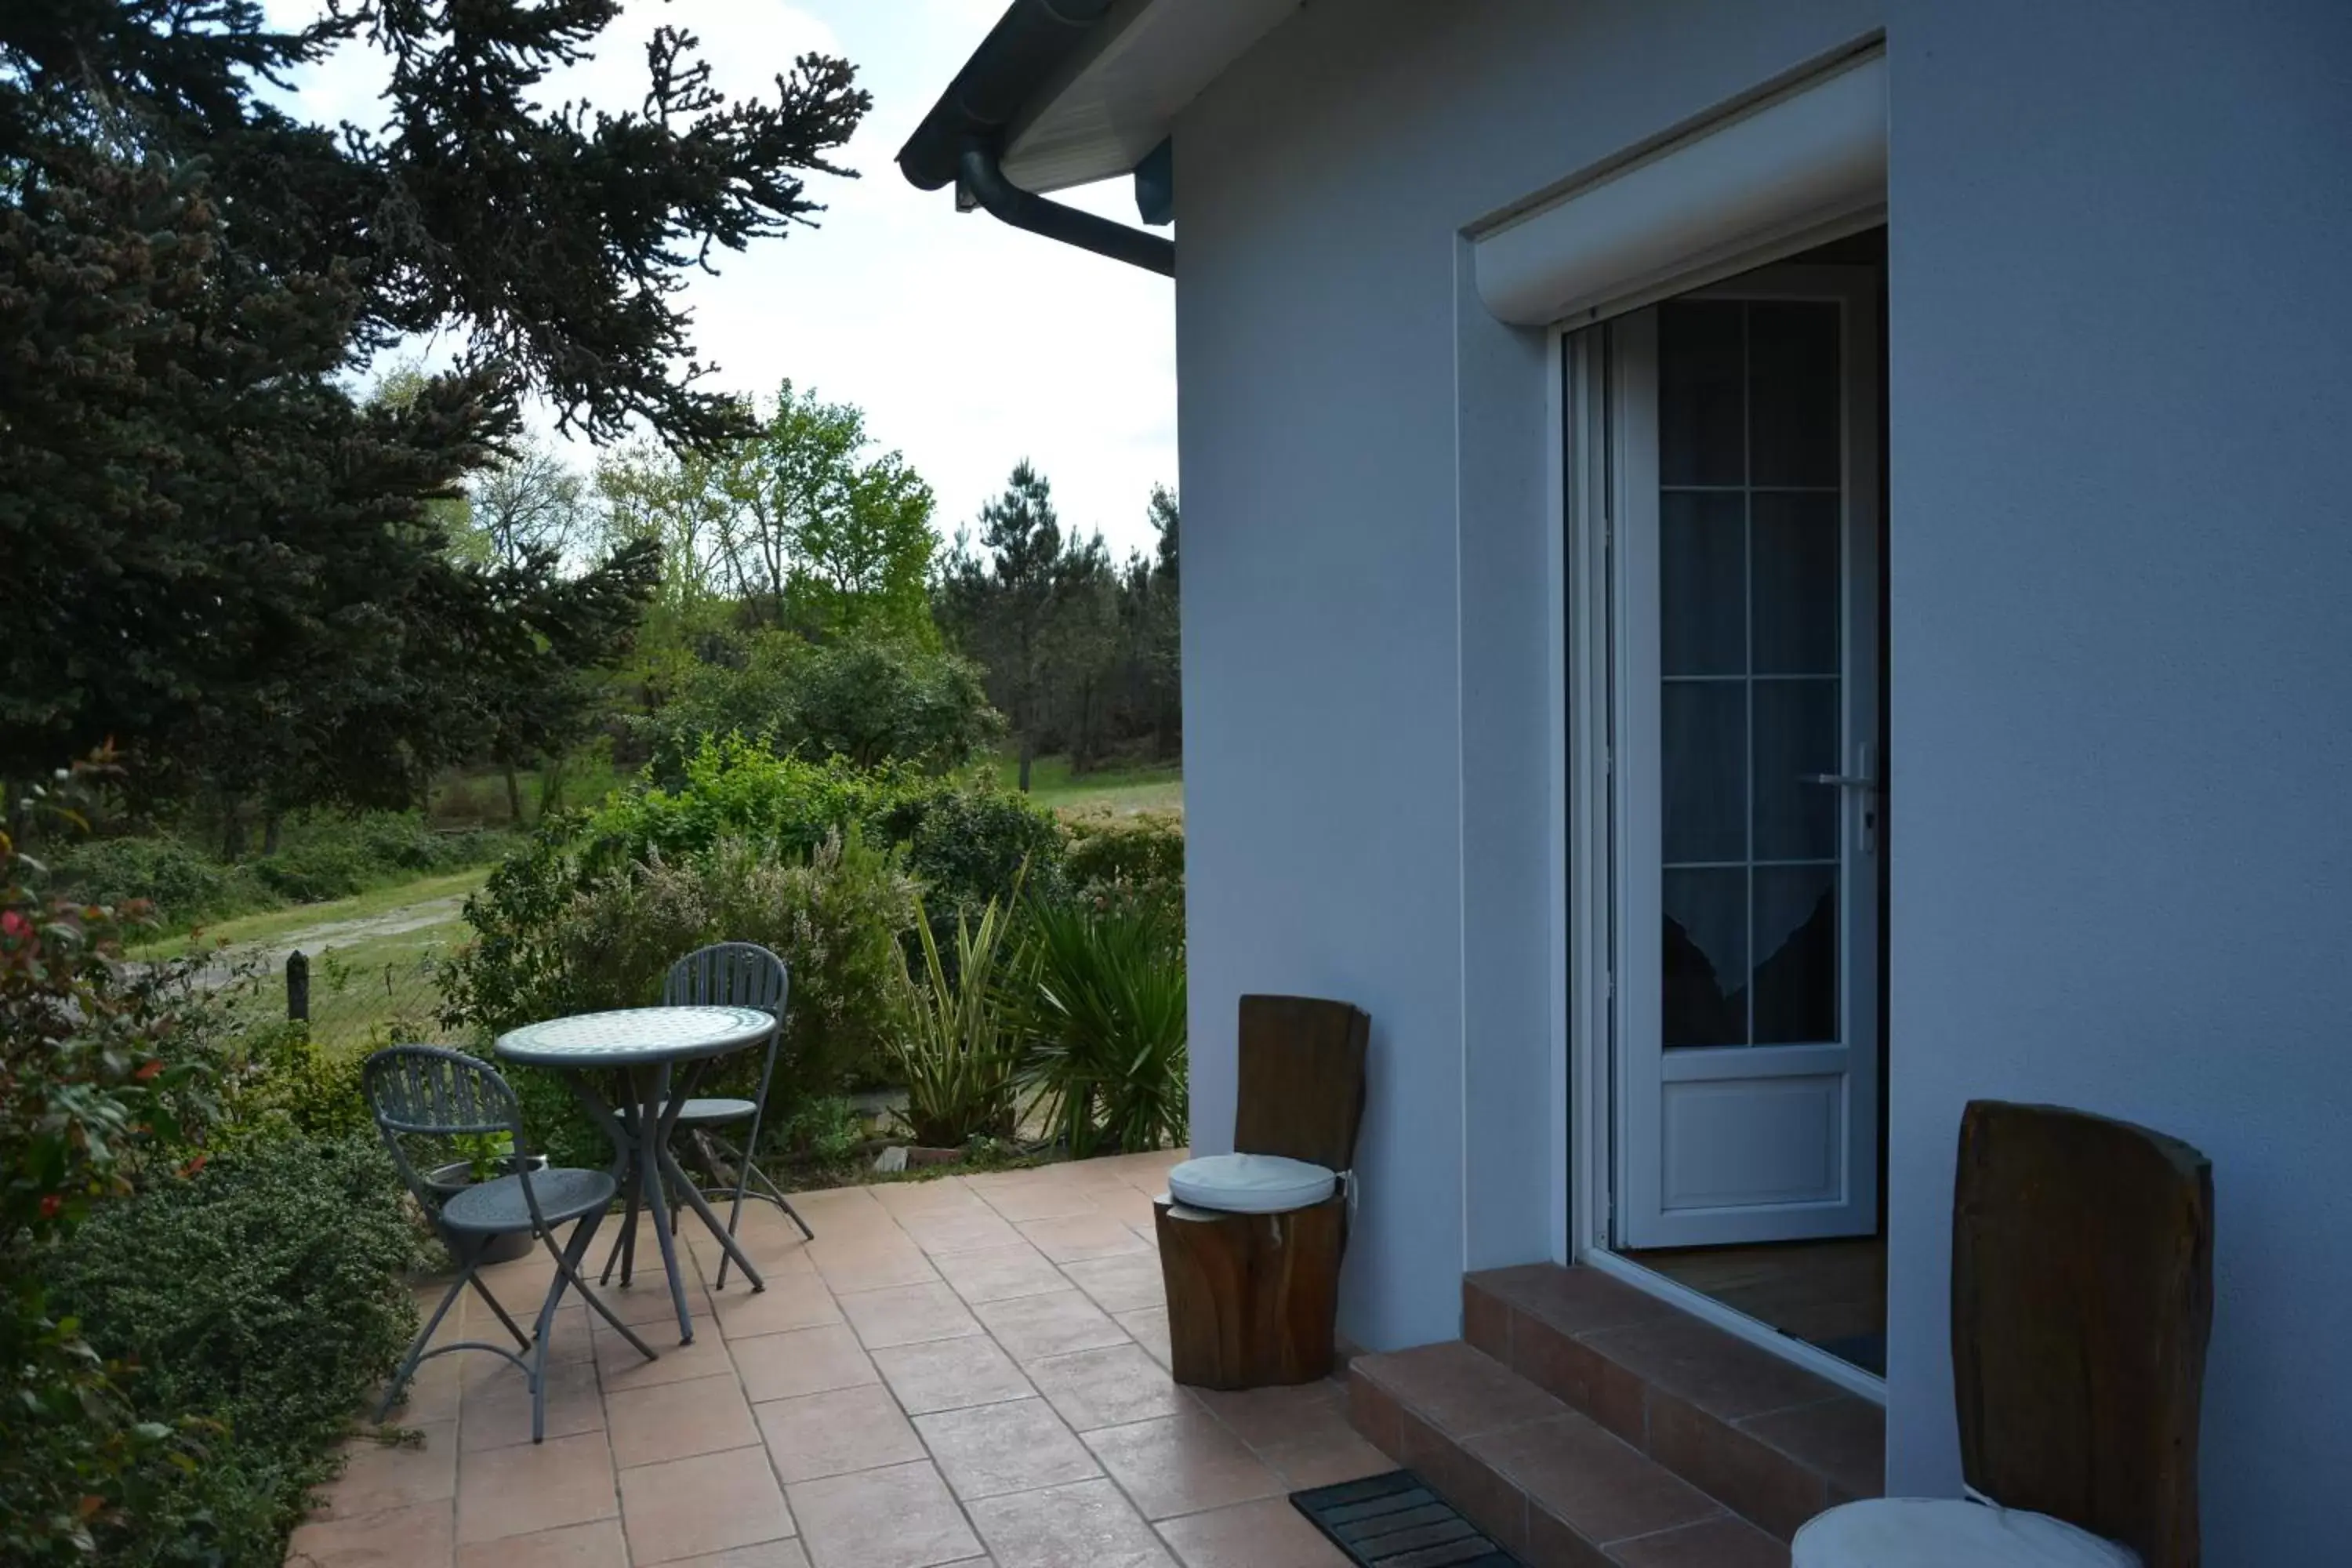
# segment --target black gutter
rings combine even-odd
[[[898,161],[906,177],[919,189],[936,190],[954,181],[968,197],[1008,224],[1171,277],[1174,272],[1174,242],[1052,201],[1016,187],[1003,175],[1000,160],[1010,124],[1071,57],[1118,0],[1014,0],[898,153]]]

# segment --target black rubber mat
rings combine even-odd
[[[1292,1494],[1291,1502],[1356,1563],[1364,1568],[1519,1568],[1518,1561],[1486,1537],[1411,1472],[1401,1470],[1364,1479]]]

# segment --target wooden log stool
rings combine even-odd
[[[1170,1173],[1170,1193],[1155,1203],[1155,1221],[1169,1313],[1173,1379],[1180,1384],[1224,1391],[1306,1383],[1328,1377],[1332,1370],[1339,1279],[1347,1238],[1353,1154],[1364,1104],[1369,1016],[1343,1001],[1258,995],[1241,998],[1234,1154],[1189,1161]]]

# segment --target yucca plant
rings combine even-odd
[[[918,1143],[931,1147],[960,1147],[975,1136],[1011,1136],[1022,1041],[1003,1012],[999,989],[1012,925],[1007,908],[991,899],[974,926],[959,913],[955,932],[955,966],[950,973],[929,920],[919,899],[915,925],[924,967],[919,977],[906,966],[905,1025],[892,1042],[892,1052],[908,1088],[907,1121]]]
[[[1018,977],[1020,1022],[1028,1042],[1024,1077],[1054,1131],[1076,1158],[1106,1152],[1147,1150],[1185,1140],[1189,1115],[1186,968],[1180,931],[1164,914],[1147,909],[1088,910],[1041,904],[1031,907]]]

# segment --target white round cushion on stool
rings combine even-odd
[[[1885,1499],[1849,1503],[1817,1516],[1800,1530],[1791,1546],[1791,1568],[2140,1568],[2136,1552],[2049,1516],[1989,1506],[1961,1500]]]
[[[1197,1208],[1233,1213],[1259,1214],[1281,1213],[1318,1205],[1330,1195],[1338,1183],[1335,1173],[1323,1166],[1279,1156],[1236,1153],[1192,1159],[1175,1165],[1167,1174],[1168,1193],[1177,1203]]]

